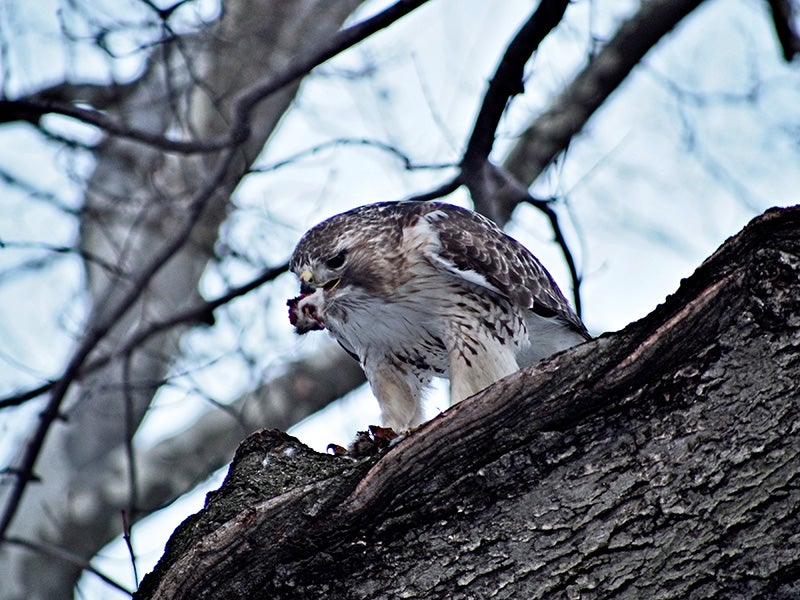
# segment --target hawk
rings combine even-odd
[[[291,255],[290,268],[299,278],[301,295],[288,301],[290,320],[299,334],[326,328],[348,353],[359,361],[381,408],[383,425],[400,431],[422,423],[422,395],[433,377],[450,378],[450,404],[460,401],[525,366],[591,338],[583,324],[571,308],[552,278],[534,255],[483,215],[446,203],[402,201],[366,205],[332,217],[306,232]]]

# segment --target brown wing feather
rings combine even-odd
[[[447,269],[473,282],[483,278],[488,284],[489,288],[504,295],[517,305],[532,310],[545,317],[556,316],[562,319],[583,335],[589,337],[584,325],[570,307],[554,280],[533,254],[519,242],[506,234],[490,220],[477,213],[448,204],[438,203],[425,203],[422,207],[422,215],[438,233],[440,244],[438,255],[441,264],[453,265]]]
[[[572,310],[551,276],[531,252],[516,240],[506,234],[490,220],[475,212],[445,203],[413,201],[377,203],[360,207],[338,215],[318,225],[303,236],[291,258],[291,269],[298,273],[302,265],[311,263],[314,257],[329,257],[341,250],[341,229],[345,228],[381,247],[385,258],[395,249],[399,248],[404,229],[413,226],[420,217],[428,222],[438,236],[438,247],[431,259],[440,267],[454,276],[483,286],[510,299],[516,305],[533,311],[543,317],[558,317],[588,339],[585,327]],[[375,278],[370,275],[360,283],[366,285]]]

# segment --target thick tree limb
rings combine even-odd
[[[792,0],[767,0],[770,7],[775,31],[782,50],[784,59],[789,62],[798,54],[800,54],[800,36],[795,25],[795,20],[796,12],[792,5]]]
[[[189,519],[175,532],[157,569],[146,578],[135,598],[376,598],[380,597],[517,598],[566,597],[796,597],[800,589],[800,436],[798,432],[800,361],[800,208],[769,211],[721,247],[654,312],[618,333],[604,336],[505,379],[426,424],[383,455],[356,461],[317,454],[281,433],[261,431],[242,443],[223,487],[208,497],[206,509]]]
[[[522,135],[502,164],[514,177],[527,186],[532,184],[543,171],[583,128],[593,114],[619,86],[633,69],[653,47],[683,19],[701,4],[703,0],[654,0],[647,3],[620,27],[615,35],[557,97],[551,103],[549,109],[535,119]],[[497,196],[495,209],[501,218],[507,219],[519,203],[526,200],[516,193]]]
[[[476,209],[502,225],[509,220],[514,209],[521,203],[527,202],[544,213],[550,221],[555,240],[561,249],[571,277],[575,309],[580,316],[582,307],[580,292],[581,277],[555,212],[549,202],[533,198],[528,189],[544,170],[581,130],[594,112],[622,82],[652,47],[700,4],[702,0],[656,0],[646,4],[620,28],[614,37],[552,103],[550,108],[536,119],[520,137],[500,167],[489,161],[497,126],[508,101],[523,89],[523,69],[529,58],[552,28],[562,19],[567,2],[542,2],[512,41],[498,67],[485,96],[464,154],[456,181],[468,187]]]

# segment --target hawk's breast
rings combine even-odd
[[[528,341],[525,319],[506,299],[495,295],[481,287],[460,281],[440,272],[429,265],[425,269],[418,265],[413,277],[407,278],[390,296],[380,297],[353,290],[327,310],[327,327],[345,348],[357,355],[362,363],[381,356],[406,365],[417,371],[433,376],[448,377],[450,360],[448,348],[461,347],[465,352],[477,355],[493,345],[487,342],[507,344],[516,352],[526,348]]]

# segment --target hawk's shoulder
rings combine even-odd
[[[585,333],[585,328],[580,320],[574,313],[555,282],[538,260],[525,246],[504,232],[493,222],[479,213],[449,204],[429,202],[414,202],[402,211],[415,214],[426,223],[437,236],[438,241],[428,258],[452,275],[487,288],[508,298],[517,306],[535,311],[545,317],[556,316],[564,320],[581,333]]]

